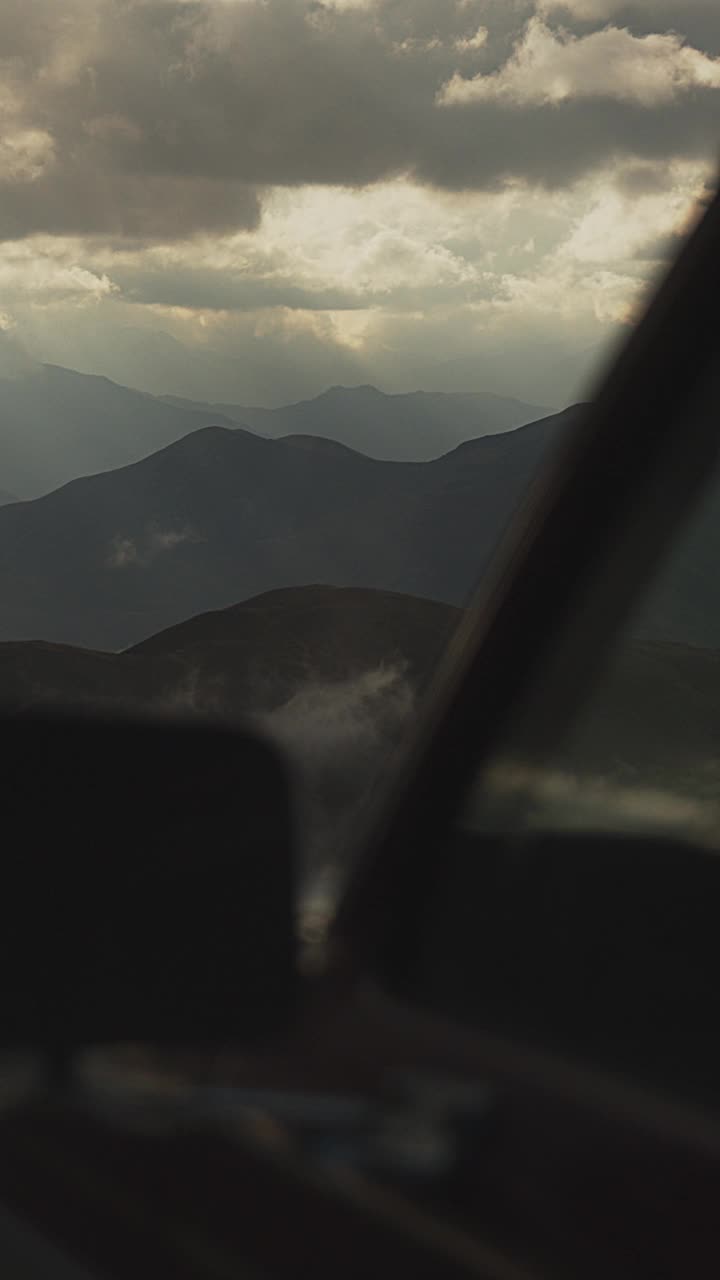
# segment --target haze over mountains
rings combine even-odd
[[[3,487],[22,498],[31,498],[52,490],[74,478],[122,466],[143,457],[207,423],[204,415],[176,408],[145,393],[122,387],[103,377],[81,374],[54,365],[33,365],[12,377],[0,377],[0,471]]]
[[[376,457],[419,460],[443,454],[463,440],[521,425],[541,416],[547,410],[489,394],[460,395],[419,393],[389,396],[372,387],[334,388],[309,401],[274,410],[237,406],[212,406],[170,397],[159,398],[115,383],[103,377],[78,373],[58,366],[38,364],[28,359],[17,365],[0,364],[0,475],[3,489],[24,499],[39,496],[73,479],[133,463],[201,427],[210,425],[243,426],[273,438],[295,433],[326,436]]]
[[[309,436],[269,440],[239,429],[217,427],[200,430],[133,465],[75,481],[37,500],[0,508],[0,640],[35,639],[119,650],[198,612],[220,608],[276,588],[317,583],[398,591],[456,604],[464,604],[549,444],[576,420],[576,411],[570,410],[511,432],[472,440],[434,461],[423,463],[376,461],[331,441]]]
[[[416,391],[409,393],[388,395],[369,385],[354,387],[333,386],[315,398],[273,409],[226,404],[210,405],[174,397],[162,397],[165,401],[180,408],[207,415],[209,423],[228,419],[273,439],[293,434],[324,436],[377,459],[405,461],[423,461],[437,458],[467,440],[516,428],[549,414],[552,410],[484,392],[462,393]]]
[[[510,417],[529,407],[485,397],[504,422],[495,430],[426,460],[376,458],[348,445],[361,440],[378,454],[396,438],[432,455],[442,432],[463,436],[474,424],[482,396],[384,395],[373,388],[333,388],[315,400],[276,410],[252,410],[252,431],[237,425],[238,406],[207,407],[144,395],[102,380],[48,367],[7,381],[13,392],[2,410],[13,427],[0,442],[16,465],[14,491],[29,481],[41,431],[36,408],[53,394],[59,435],[43,462],[48,476],[63,463],[68,440],[73,458],[146,450],[149,440],[170,441],[137,461],[73,480],[34,500],[16,501],[9,489],[0,492],[0,705],[19,712],[46,703],[132,712],[253,719],[287,749],[299,787],[298,800],[313,857],[333,856],[341,832],[390,747],[400,741],[417,701],[513,513],[553,446],[579,423],[582,405],[506,430]],[[720,504],[714,495],[635,625],[635,636],[559,767],[587,770],[631,785],[657,785],[714,801],[720,787],[714,770],[720,690],[720,611],[715,605],[716,552],[720,544]]]

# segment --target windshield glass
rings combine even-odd
[[[717,848],[720,844],[720,595],[718,591],[717,558],[720,535],[720,478],[716,472],[707,476],[701,497],[683,523],[663,561],[639,595],[628,620],[616,637],[570,726],[557,744],[548,722],[544,746],[541,728],[530,750],[523,746],[529,724],[521,720],[513,726],[508,743],[477,787],[465,819],[471,826],[501,823],[506,828],[676,834]],[[696,447],[691,436],[699,423],[716,433],[718,387],[715,378],[708,394],[701,393],[684,426],[688,452]],[[672,477],[666,475],[656,494],[673,511]],[[558,678],[556,663],[552,674],[548,669],[546,689]],[[657,519],[657,511],[646,511],[646,520]]]
[[[336,866],[353,816],[391,750],[408,734],[436,664],[538,466],[566,431],[706,200],[712,175],[720,84],[720,14],[708,4],[463,0],[442,5],[404,0],[135,0],[4,0],[0,14],[0,702],[13,712],[46,705],[250,723],[279,743],[291,763],[310,879]],[[657,715],[656,682],[671,690],[682,723],[685,694],[701,706],[702,788],[715,788],[719,757],[708,736],[716,631],[695,627],[695,604],[679,598],[671,622],[638,635],[614,679]],[[650,769],[652,785],[698,772],[694,761],[643,752],[657,734],[629,750],[618,726],[605,729],[613,775]]]

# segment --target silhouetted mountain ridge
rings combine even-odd
[[[4,484],[23,498],[48,492],[74,478],[122,466],[139,459],[207,424],[207,415],[171,405],[148,394],[122,386],[102,376],[82,374],[59,366],[28,363],[28,368],[14,377],[0,377],[0,469]],[[215,421],[229,421],[216,414]]]
[[[387,592],[337,588],[318,585],[268,592],[225,609],[195,616],[148,639],[124,653],[112,653],[44,642],[8,642],[0,644],[0,704],[17,711],[39,703],[111,705],[124,709],[193,711],[233,718],[274,709],[308,682],[330,684],[351,680],[374,668],[396,668],[417,692],[438,659],[461,613],[448,605]]]
[[[467,597],[549,444],[577,419],[576,409],[513,432],[483,439],[430,463],[378,461],[328,442],[268,440],[245,430],[206,427],[127,467],[76,480],[36,501],[0,508],[0,639],[42,639],[106,649],[121,649],[196,613],[224,607],[271,589],[317,583],[400,592],[461,605]]]
[[[460,395],[421,392],[389,396],[372,387],[349,388],[335,387],[310,400],[272,410],[255,407],[209,405],[172,396],[158,397],[119,384],[106,377],[37,362],[17,352],[9,359],[5,344],[0,348],[0,411],[0,474],[8,490],[26,499],[48,492],[72,479],[127,465],[206,425],[244,426],[271,439],[287,435],[328,438],[363,452],[386,458],[425,459],[445,452],[461,440],[490,431],[507,430],[544,413],[541,407],[483,393]]]
[[[273,409],[224,403],[205,404],[171,396],[163,398],[170,404],[195,412],[230,420],[246,426],[269,438],[281,438],[288,435],[326,437],[379,460],[428,461],[443,455],[465,440],[483,435],[507,431],[550,414],[547,408],[484,392],[464,393],[419,391],[388,394],[368,384],[354,387],[332,386],[314,398]]]

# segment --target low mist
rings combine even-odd
[[[308,869],[335,864],[342,854],[353,816],[376,779],[382,762],[397,743],[415,707],[416,693],[402,665],[376,667],[355,677],[336,682],[308,681],[280,706],[255,718],[258,724],[289,757],[296,782],[296,810],[300,824],[304,859]]]
[[[161,555],[171,552],[184,543],[200,541],[199,537],[190,529],[186,527],[181,529],[148,529],[140,539],[122,535],[116,535],[111,544],[106,561],[106,567],[112,569],[124,569],[130,566],[146,567],[151,564]]]

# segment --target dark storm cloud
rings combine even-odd
[[[512,108],[489,102],[448,107],[451,129],[445,121],[438,130],[437,147],[428,147],[422,168],[422,178],[439,186],[459,190],[475,187],[494,187],[517,176],[549,188],[560,187],[603,164],[631,157],[665,160],[707,155],[720,148],[718,122],[718,92],[705,89],[680,107],[673,102],[649,110],[643,106],[604,99],[572,100],[544,107]],[[482,146],[475,135],[481,126],[483,133]]]
[[[670,30],[681,31],[690,44],[712,55],[720,54],[720,6],[716,0],[577,0],[572,4],[547,3],[545,7],[556,21],[561,22],[579,34],[595,29],[604,22],[612,21],[616,26],[629,28],[636,36]]]
[[[655,237],[635,253],[635,261],[639,263],[646,262],[656,265],[669,265],[677,256],[683,242],[684,237],[676,233],[671,232]]]
[[[366,305],[365,300],[350,291],[327,288],[309,289],[298,286],[287,280],[276,281],[250,276],[245,277],[216,268],[174,266],[172,270],[163,272],[119,266],[113,268],[113,279],[127,301],[186,307],[190,298],[194,307],[211,310],[248,311],[277,306],[300,310],[352,310]]]
[[[614,185],[622,194],[631,197],[637,197],[650,194],[660,194],[670,189],[672,185],[672,175],[667,165],[648,162],[631,163],[618,169],[614,176]]]
[[[653,109],[603,96],[543,105],[487,100],[451,106],[438,105],[438,93],[457,71],[465,80],[503,67],[536,7],[524,1],[439,3],[434,0],[380,0],[372,6],[339,10],[303,0],[68,0],[5,0],[0,18],[0,110],[6,141],[0,148],[0,235],[10,239],[40,231],[173,239],[195,232],[255,227],[264,185],[308,183],[362,185],[401,174],[448,189],[492,188],[514,178],[558,186],[621,155],[651,159],[706,154],[717,141],[717,90],[695,86]],[[682,9],[683,26],[693,17],[712,38],[710,9],[692,1]],[[578,32],[588,24],[573,16]]]
[[[257,193],[245,184],[183,175],[147,174],[143,175],[115,173],[68,163],[57,172],[47,172],[31,183],[0,183],[0,238],[10,240],[44,232],[59,234],[99,234],[117,238],[136,237],[146,241],[180,238],[199,229],[220,233],[257,227],[260,216],[260,204]]]

